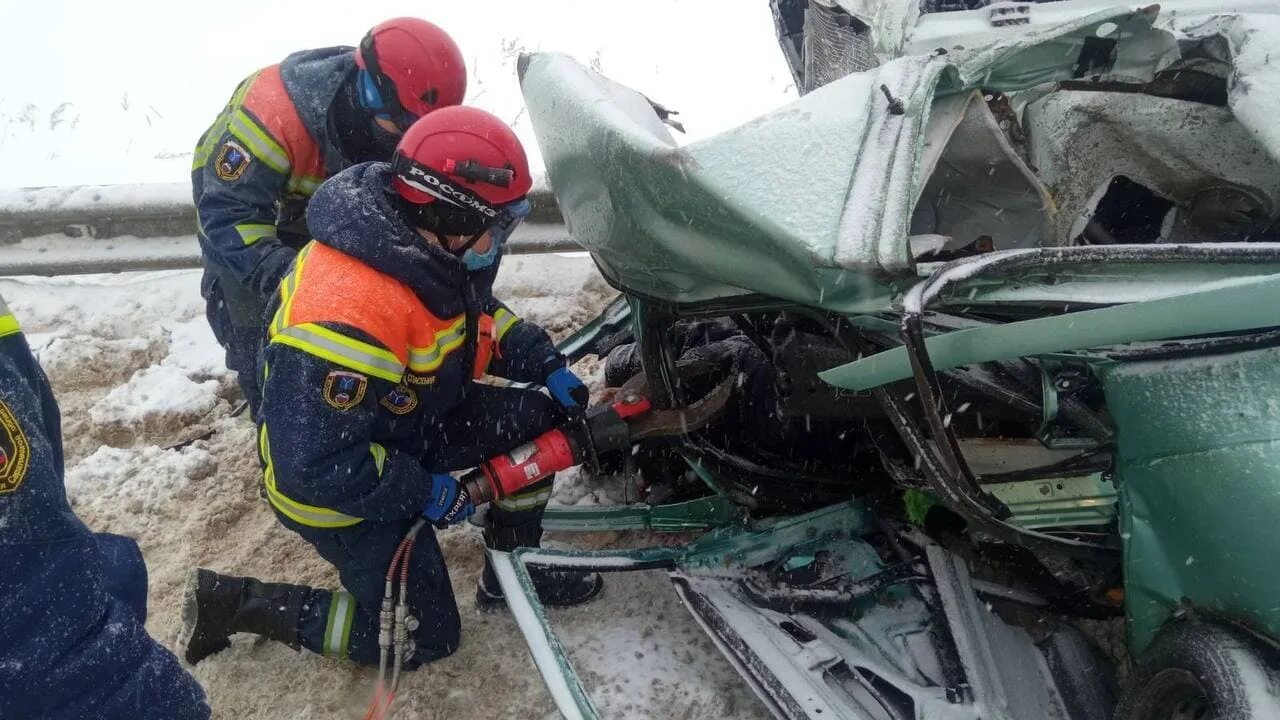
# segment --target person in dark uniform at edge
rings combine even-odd
[[[248,632],[315,652],[375,665],[378,660],[378,617],[388,565],[403,535],[423,515],[439,528],[464,520],[475,509],[465,489],[448,473],[474,467],[559,425],[587,404],[590,395],[542,328],[518,318],[491,294],[504,241],[531,209],[526,195],[531,185],[525,151],[509,127],[485,111],[459,106],[434,112],[407,130],[391,163],[358,164],[323,183],[311,203],[307,219],[315,239],[302,250],[278,292],[260,360],[264,387],[258,437],[266,494],[281,523],[306,539],[339,571],[343,593],[195,570],[191,576],[185,617],[186,659],[193,664],[228,647],[231,633]],[[459,647],[460,625],[455,598],[435,534],[429,528],[418,536],[408,577],[410,611],[418,623],[410,668],[447,655]],[[486,545],[502,550],[539,546],[552,477],[489,505],[481,521]],[[599,574],[533,568],[530,573],[545,605],[573,605],[592,599],[603,587]],[[487,561],[476,594],[481,609],[506,605],[501,587]],[[475,382],[486,374],[545,387],[549,392]]]
[[[219,116],[201,138],[194,154],[192,184],[204,270],[201,286],[210,325],[225,354],[226,367],[238,373],[238,381],[254,415],[261,396],[255,366],[266,303],[296,252],[308,239],[304,216],[308,199],[324,179],[356,163],[388,159],[404,129],[434,109],[460,104],[465,94],[466,72],[459,48],[444,30],[424,20],[408,17],[391,19],[369,30],[357,48],[343,46],[297,52],[243,80]]]
[[[136,542],[124,536],[91,532],[74,513],[66,499],[59,410],[45,376],[29,349],[17,320],[0,297],[0,718],[43,718],[57,720],[207,720],[211,715],[202,689],[169,651],[155,642],[145,631],[147,584],[146,567]]]

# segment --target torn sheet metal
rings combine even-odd
[[[1247,265],[1236,270],[1243,275],[1239,282],[1206,290],[1121,305],[957,331],[928,338],[926,344],[934,367],[938,370],[985,362],[1132,342],[1266,328],[1277,324],[1273,308],[1280,300],[1280,275],[1253,275],[1271,266],[1265,262],[1251,270]],[[832,385],[853,390],[866,390],[912,376],[906,350],[900,346],[824,372],[818,376]],[[1053,251],[1012,251],[989,254],[972,261],[953,263],[945,273],[918,286],[940,288],[948,282],[962,283],[979,274],[984,266],[1010,257],[1030,263],[1036,258],[1086,256],[1099,250],[1092,248],[1064,248]],[[1264,256],[1278,251],[1274,246],[1244,245],[1239,250]],[[1198,246],[1178,248],[1142,249],[1146,252],[1166,252],[1172,259],[1175,249],[1195,251]],[[1122,245],[1104,251],[1117,255],[1128,250]]]
[[[711,532],[689,545],[652,547],[618,551],[570,551],[535,548],[518,549],[510,553],[489,549],[488,555],[513,615],[558,709],[567,720],[596,720],[598,713],[552,628],[528,573],[526,565],[535,565],[607,572],[647,570],[678,567],[726,568],[736,565],[757,565],[775,558],[784,550],[804,552],[809,548],[832,539],[859,536],[870,527],[870,517],[861,505],[850,502],[836,505],[793,518],[764,522],[754,529],[726,528]]]
[[[724,496],[716,495],[710,497],[663,505],[636,504],[580,507],[551,506],[545,512],[542,522],[544,530],[576,532],[589,532],[631,530],[647,530],[663,532],[675,532],[709,529],[731,525],[741,522],[744,511]]]
[[[1031,144],[1031,161],[1053,193],[1062,213],[1054,232],[1055,244],[1068,244],[1080,235],[1096,201],[1094,196],[1116,176],[1124,176],[1183,207],[1191,206],[1199,194],[1229,178],[1232,184],[1256,190],[1270,200],[1271,207],[1280,209],[1280,165],[1226,107],[1133,93],[1058,91],[1029,104],[1024,113]],[[1220,241],[1221,236],[1187,237],[1184,232],[1169,239]]]
[[[1028,529],[1039,529],[1084,526],[1109,526],[1117,517],[1117,496],[1114,484],[1105,480],[1100,472],[1091,474],[1002,483],[984,483],[983,488],[1006,506],[1012,514],[1010,523]]]
[[[1041,608],[1045,601],[993,583],[972,581],[963,560],[930,543],[926,558],[887,567],[878,552],[862,538],[872,530],[867,512],[857,503],[845,503],[749,529],[723,529],[685,546],[589,552],[536,549],[489,553],[517,622],[562,714],[567,718],[596,718],[588,692],[556,638],[529,579],[526,564],[608,572],[668,567],[675,588],[691,613],[770,709],[780,718],[814,720],[837,717],[864,720],[956,720],[1045,718],[1049,720],[1101,720],[1105,715],[1058,688],[1079,685],[1089,669],[1047,660],[1055,643],[1037,639],[991,610],[993,602],[1012,602],[1026,608]]]
[[[929,180],[920,188],[911,219],[910,232],[912,236],[930,235],[953,239],[962,246],[984,237],[995,250],[1026,248],[1059,244],[1050,233],[1056,213],[1055,202],[1049,191],[1011,144],[980,92],[958,94],[935,101],[925,132],[919,174]]]

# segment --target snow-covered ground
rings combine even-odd
[[[228,0],[194,11],[185,3],[139,0],[125,4],[62,0],[5,3],[0,9],[0,23],[9,31],[0,47],[0,66],[8,68],[0,95],[0,187],[184,181],[188,173],[193,145],[244,76],[301,48],[357,44],[367,28],[391,16],[416,15],[440,24],[455,37],[466,58],[470,78],[466,102],[491,111],[511,123],[529,148],[533,167],[542,167],[516,78],[515,63],[520,52],[539,50],[565,52],[680,112],[692,140],[719,132],[785,103],[796,94],[774,35],[769,6],[762,0],[599,0],[590,3],[571,0],[491,0],[481,3],[425,3],[418,0],[319,1],[302,4],[280,0]]]
[[[0,279],[0,291],[24,325],[61,403],[67,460],[67,489],[74,508],[92,528],[137,537],[149,564],[149,631],[163,642],[172,643],[178,630],[183,579],[193,565],[276,580],[336,587],[336,574],[303,542],[280,525],[260,498],[252,429],[246,418],[230,416],[239,394],[203,318],[196,271],[52,279]],[[605,717],[762,718],[767,714],[681,606],[662,572],[609,575],[604,595],[589,606],[553,612],[553,621]],[[539,718],[554,715],[553,705],[508,613],[478,614],[471,598],[482,560],[479,532],[466,525],[440,534],[463,619],[463,645],[455,655],[409,676],[399,696],[397,718]],[[244,720],[302,720],[359,717],[370,697],[375,672],[241,636],[233,648],[202,663],[193,673],[207,689],[217,718]],[[613,295],[587,259],[533,255],[505,260],[496,291],[523,315],[561,336],[594,315]],[[601,493],[575,477],[557,492],[558,503],[599,502]],[[647,541],[619,536],[561,536],[557,541],[601,547]],[[177,450],[166,447],[207,435]]]

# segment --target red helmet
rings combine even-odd
[[[501,219],[503,207],[523,199],[532,186],[526,154],[514,132],[501,120],[489,113],[473,107],[456,106],[441,109],[415,122],[401,138],[394,154],[392,184],[407,210],[421,216],[415,224],[421,227],[438,227],[448,234],[472,234]]]
[[[414,117],[423,117],[435,109],[460,104],[466,91],[466,70],[460,50],[451,37],[440,27],[419,18],[402,17],[388,20],[372,28],[361,42],[356,57],[356,65],[369,73],[383,103],[399,117],[406,112]]]

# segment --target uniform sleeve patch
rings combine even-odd
[[[217,176],[223,181],[234,181],[241,177],[250,164],[252,158],[240,145],[233,141],[228,140],[222,146],[215,160],[215,168]]]
[[[366,376],[356,373],[344,371],[331,371],[325,379],[323,390],[324,400],[333,407],[341,411],[346,411],[359,404],[365,395],[368,382]]]
[[[30,449],[28,441],[14,414],[6,404],[0,401],[0,494],[13,492],[20,487],[27,473],[30,460]]]
[[[393,414],[402,415],[412,412],[418,406],[418,399],[415,392],[405,384],[400,384],[380,400],[380,404]]]

